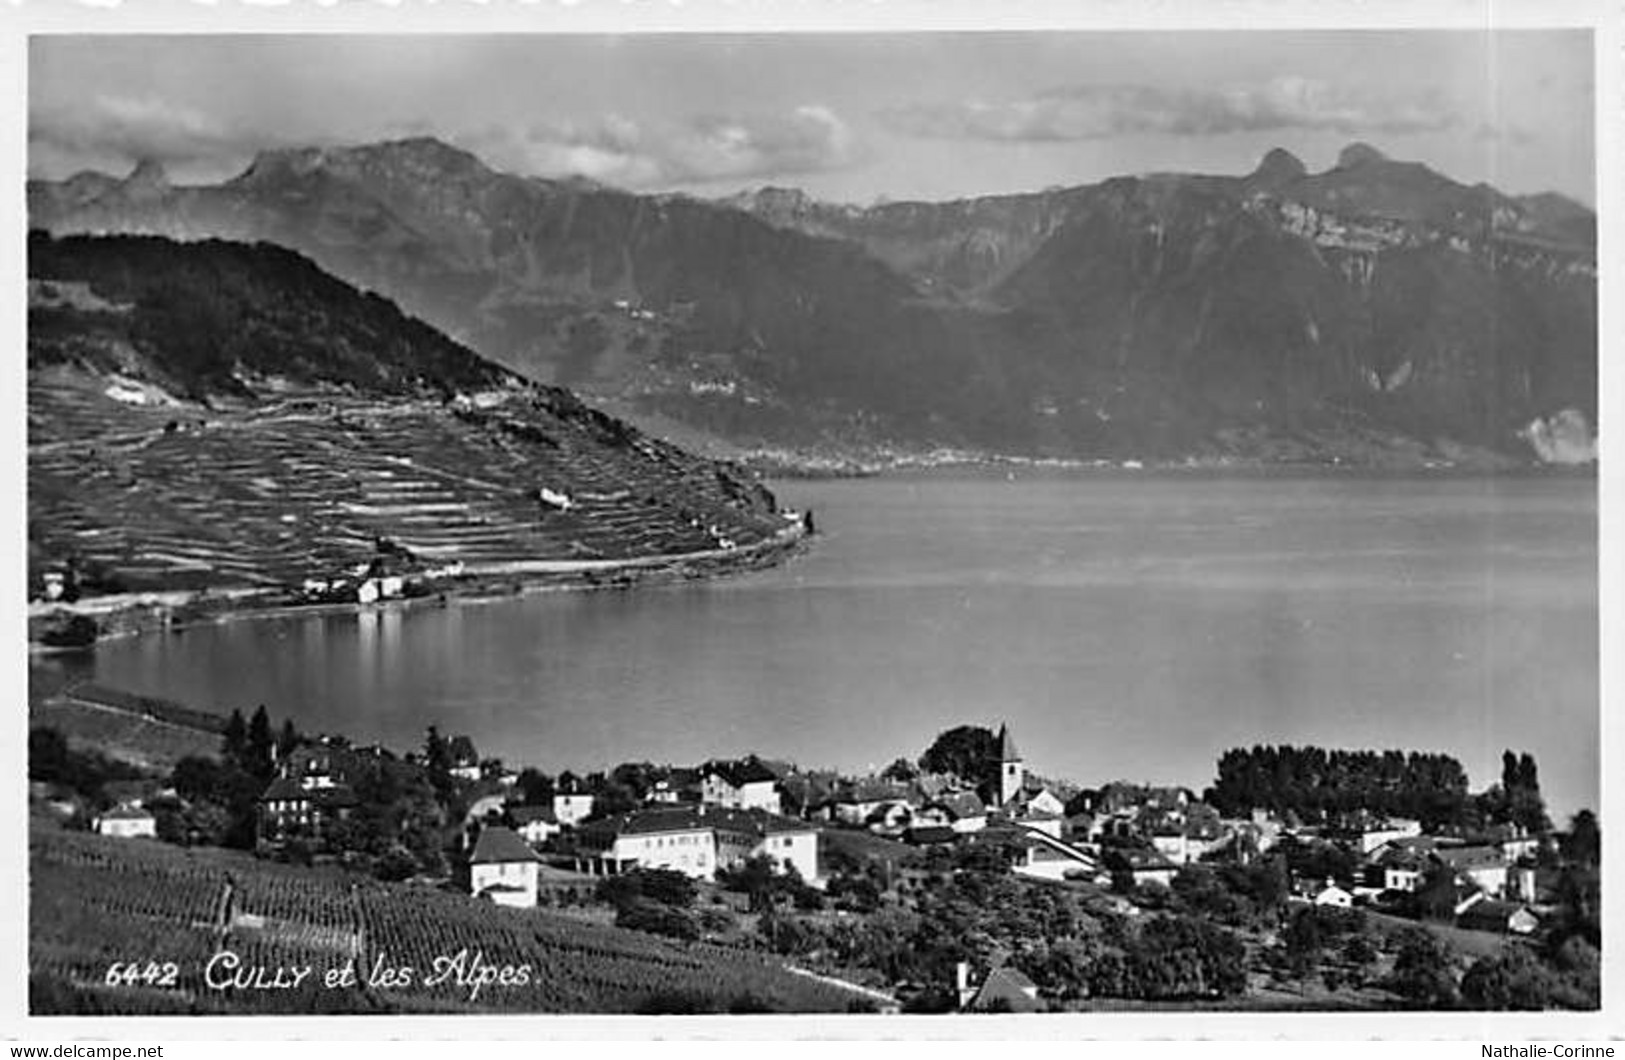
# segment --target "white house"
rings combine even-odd
[[[499,904],[520,908],[532,908],[537,905],[539,858],[523,840],[511,830],[501,826],[488,826],[481,831],[470,860],[470,893],[477,897],[485,897]]]
[[[135,806],[122,805],[108,811],[95,819],[95,829],[98,835],[123,838],[148,837],[156,837],[156,824],[154,816],[147,810]]]
[[[1433,857],[1490,894],[1499,895],[1504,893],[1507,885],[1509,866],[1498,846],[1476,846],[1440,847],[1433,852]]]
[[[709,762],[700,767],[701,799],[703,803],[731,809],[756,809],[775,814],[782,813],[782,803],[778,787],[778,777],[758,760],[751,758],[736,762]]]
[[[552,808],[547,806],[522,806],[508,807],[508,814],[514,822],[515,831],[528,843],[534,845],[541,844],[561,832],[562,828]]]
[[[1379,890],[1413,892],[1420,887],[1428,865],[1423,855],[1401,846],[1386,846],[1371,859],[1366,870],[1367,883]]]
[[[556,792],[553,797],[553,812],[556,820],[560,825],[574,826],[592,813],[594,802],[594,795],[571,790],[570,792]]]
[[[754,840],[748,856],[767,855],[781,869],[793,868],[808,883],[819,884],[818,847],[819,831],[807,823],[793,819],[763,814],[742,831]],[[724,826],[725,831],[731,826]]]
[[[1353,907],[1353,894],[1348,890],[1343,888],[1328,880],[1325,885],[1316,891],[1311,900],[1315,906],[1349,909]]]
[[[1383,821],[1367,823],[1356,829],[1354,835],[1359,854],[1363,856],[1368,855],[1385,845],[1400,840],[1417,837],[1423,834],[1419,820],[1404,818],[1389,818]]]

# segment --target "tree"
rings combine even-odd
[[[979,787],[998,779],[999,753],[996,735],[986,727],[962,725],[941,733],[921,757],[919,765],[924,772],[954,775],[965,783]]]
[[[554,793],[553,779],[532,767],[527,767],[520,772],[515,785],[522,794],[523,803],[527,805],[541,805],[550,803]]]
[[[1459,999],[1454,967],[1454,952],[1426,928],[1408,928],[1401,936],[1395,963],[1388,981],[1389,988],[1416,1007],[1434,1009],[1455,1008]]]
[[[268,781],[274,773],[274,750],[275,742],[270,721],[263,703],[256,710],[249,722],[245,753],[244,769],[259,780]]]
[[[1475,1009],[1502,1010],[1541,1010],[1550,1007],[1557,985],[1555,976],[1524,947],[1510,947],[1500,954],[1479,959],[1464,975],[1461,982],[1461,996],[1468,1006]]]
[[[300,742],[299,735],[291,719],[285,719],[284,723],[276,741],[275,749],[277,761],[282,761],[298,747]]]
[[[30,730],[28,741],[28,774],[30,780],[49,782],[65,782],[69,771],[70,752],[66,738],[57,730],[43,727]]]
[[[425,765],[429,780],[442,804],[447,803],[454,788],[454,779],[451,774],[452,758],[449,745],[434,724],[427,727],[424,748]]]
[[[764,854],[749,858],[737,866],[718,874],[718,881],[727,889],[744,893],[748,896],[750,912],[760,912],[772,905],[775,873],[772,859]]]
[[[243,766],[247,759],[247,725],[240,710],[234,708],[225,728],[222,743],[222,755],[228,764],[239,767]]]
[[[1283,935],[1286,966],[1291,975],[1301,978],[1309,974],[1319,962],[1324,941],[1320,923],[1314,907],[1302,908],[1292,919]]]
[[[915,780],[919,775],[919,769],[905,758],[899,757],[892,762],[881,774],[882,779],[895,782],[906,783]]]
[[[1593,867],[1600,865],[1600,834],[1595,814],[1590,809],[1582,809],[1572,816],[1568,832],[1559,841],[1564,858],[1582,866]]]

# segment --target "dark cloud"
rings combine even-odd
[[[880,118],[896,130],[915,137],[1007,141],[1067,141],[1101,139],[1119,135],[1150,133],[1193,136],[1289,129],[1332,131],[1346,134],[1413,133],[1441,130],[1456,124],[1458,117],[1437,95],[1395,99],[1343,88],[1310,78],[1280,77],[1260,86],[1231,89],[1183,89],[1141,85],[1082,85],[1056,89],[1025,99],[1002,102],[919,103],[881,111]]]
[[[860,144],[846,123],[831,108],[806,104],[784,113],[737,116],[703,116],[678,124],[642,123],[614,114],[589,122],[542,122],[523,130],[495,128],[457,138],[466,146],[502,167],[540,175],[582,176],[613,185],[638,188],[827,171],[851,165],[861,155]]]

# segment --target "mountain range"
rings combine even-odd
[[[1561,195],[1509,196],[1354,143],[1321,174],[1276,149],[1247,175],[1151,174],[1023,194],[858,207],[820,202],[794,189],[767,188],[717,201],[501,173],[451,145],[422,138],[352,147],[265,151],[239,176],[212,186],[175,186],[151,163],[121,179],[95,173],[28,185],[30,224],[56,232],[135,232],[273,242],[296,249],[343,279],[386,295],[467,345],[534,379],[568,386],[639,420],[740,446],[850,452],[939,448],[1074,459],[1292,460],[1361,463],[1568,461],[1590,458],[1597,415],[1595,215]]]

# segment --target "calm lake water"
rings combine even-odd
[[[1476,789],[1497,779],[1503,748],[1532,751],[1553,816],[1596,804],[1600,773],[1596,482],[1571,479],[1209,478],[1024,473],[777,483],[785,504],[814,508],[821,533],[809,553],[776,570],[705,584],[627,592],[538,594],[494,603],[244,622],[104,645],[89,664],[102,682],[225,710],[265,703],[275,719],[409,749],[429,724],[471,735],[482,753],[548,769],[592,770],[626,760],[686,763],[749,751],[849,770],[921,753],[938,731],[959,723],[1010,724],[1032,770],[1093,785],[1115,778],[1207,786],[1226,747],[1266,742],[1448,751],[1462,760]]]

